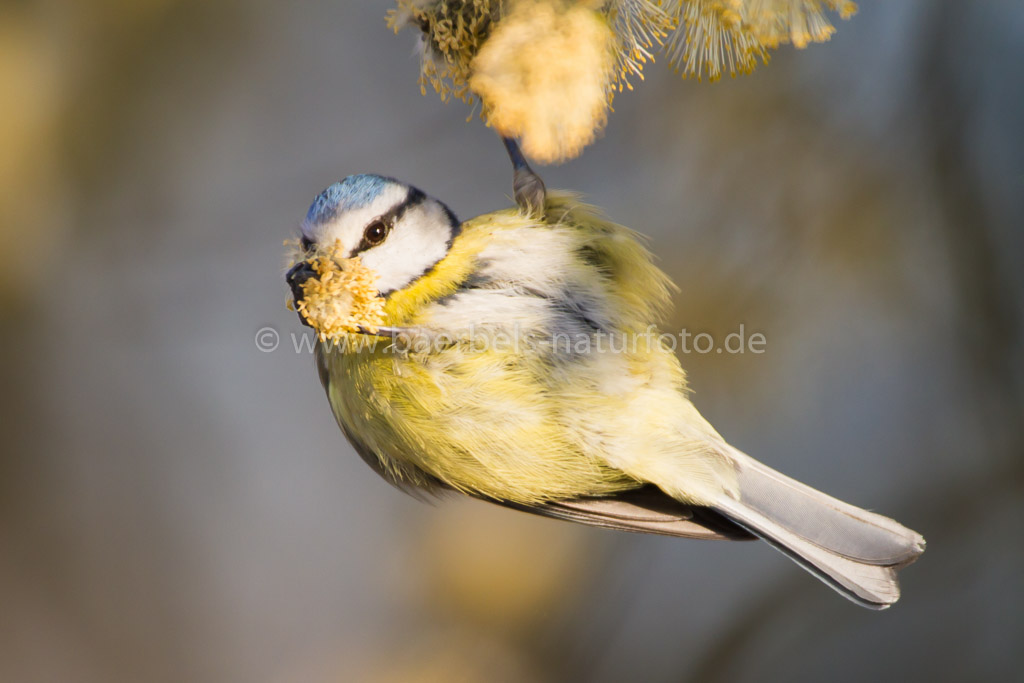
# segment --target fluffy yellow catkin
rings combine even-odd
[[[807,47],[810,43],[827,41],[835,30],[825,13],[832,10],[845,20],[857,12],[857,5],[850,0],[672,0],[671,12],[678,12],[680,25],[665,44],[671,63],[686,76],[716,80],[724,74],[750,73],[759,61],[768,62],[768,51],[788,42],[798,48]]]
[[[303,298],[291,304],[314,329],[322,342],[340,343],[346,334],[357,332],[362,328],[375,333],[384,320],[384,299],[378,295],[376,287],[377,274],[362,264],[359,257],[343,258],[340,241],[326,248],[322,248],[308,261],[317,276],[309,279],[302,285]]]
[[[586,3],[564,3],[536,0],[516,0],[471,62],[470,88],[483,102],[485,119],[504,136],[519,137],[525,154],[543,163],[557,162],[577,156],[606,122],[609,95],[615,78],[615,35],[605,17]]]
[[[630,79],[643,79],[643,68],[663,48],[670,64],[686,77],[711,80],[752,71],[759,62],[768,62],[770,50],[789,43],[798,48],[829,39],[835,30],[827,14],[834,12],[846,20],[858,10],[852,0],[396,0],[398,6],[387,14],[388,25],[396,30],[411,25],[423,32],[420,89],[425,94],[429,83],[446,101],[454,96],[471,104],[480,99],[483,119],[505,136],[520,137],[525,154],[545,164],[576,157],[604,127],[615,92],[633,88]]]

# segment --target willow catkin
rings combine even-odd
[[[357,332],[362,328],[370,332],[376,332],[384,320],[384,299],[378,295],[376,286],[377,274],[362,264],[359,257],[343,258],[340,242],[323,249],[308,260],[316,275],[302,283],[302,299],[292,305],[316,331],[321,341],[340,342],[345,334]]]
[[[605,124],[609,97],[615,77],[615,35],[604,16],[585,4],[565,4],[527,0],[519,0],[496,27],[471,63],[470,88],[482,101],[486,121],[504,136],[519,137],[524,153],[543,163],[557,162],[577,156]]]

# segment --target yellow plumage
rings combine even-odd
[[[335,414],[348,434],[380,458],[381,469],[397,482],[423,486],[432,477],[450,487],[475,495],[524,504],[622,491],[652,480],[685,481],[674,493],[684,500],[701,503],[734,483],[729,466],[706,445],[716,434],[684,398],[685,377],[676,357],[661,345],[652,324],[667,304],[670,284],[631,231],[607,221],[569,195],[551,195],[544,224],[513,210],[494,212],[466,222],[445,258],[412,285],[391,295],[384,309],[384,324],[422,330],[424,350],[417,350],[417,339],[376,340],[373,348],[321,349],[319,359]],[[485,318],[455,329],[445,326],[445,339],[435,338],[439,301],[453,294],[473,275],[485,250],[516,249],[524,230],[547,251],[564,255],[557,276],[567,288],[586,293],[601,307],[600,315],[622,338],[603,353],[567,354],[555,346],[563,340],[536,334],[533,327],[488,326]],[[596,343],[593,336],[567,337],[564,343]]]
[[[548,193],[541,213],[529,208],[494,212],[460,224],[447,207],[410,186],[379,176],[359,175],[334,184],[315,199],[303,224],[302,257],[285,276],[302,312],[319,311],[303,318],[332,342],[316,344],[318,369],[336,418],[355,449],[379,473],[406,490],[454,490],[539,514],[612,528],[703,538],[764,538],[852,601],[879,610],[900,597],[895,571],[916,559],[924,549],[923,537],[891,520],[839,501],[772,470],[726,443],[688,400],[684,372],[655,327],[667,304],[671,285],[633,232],[610,222],[570,194]],[[378,313],[380,336],[349,332],[368,323],[367,311]],[[324,246],[334,244],[332,259],[323,260]]]

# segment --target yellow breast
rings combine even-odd
[[[380,459],[381,467],[391,478],[421,485],[426,473],[453,488],[473,494],[527,504],[586,495],[600,495],[640,485],[637,477],[626,473],[615,453],[629,453],[635,461],[649,451],[652,463],[673,447],[685,455],[691,447],[673,431],[674,417],[689,405],[683,395],[684,376],[676,358],[653,341],[614,353],[561,352],[550,343],[552,335],[564,328],[592,337],[604,330],[635,336],[647,331],[667,302],[669,283],[631,231],[606,221],[568,195],[552,195],[545,224],[539,224],[513,210],[490,213],[465,223],[445,258],[413,284],[390,295],[384,308],[385,326],[435,325],[450,318],[452,304],[438,304],[447,297],[466,297],[466,283],[488,272],[487,262],[501,255],[517,267],[508,272],[492,267],[493,287],[508,310],[550,311],[552,323],[530,338],[533,345],[482,345],[455,341],[420,349],[391,340],[363,337],[358,348],[320,350],[327,391],[336,415],[349,434]],[[585,304],[587,311],[568,311]]]

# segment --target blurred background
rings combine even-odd
[[[697,405],[731,442],[774,467],[843,499],[893,516],[928,537],[929,552],[903,574],[904,599],[888,612],[872,613],[847,603],[763,544],[727,544],[630,535],[569,525],[460,499],[426,506],[392,490],[356,457],[335,425],[313,369],[308,333],[285,308],[282,247],[321,188],[353,172],[381,172],[416,184],[466,217],[509,205],[510,171],[498,140],[462,106],[419,95],[412,33],[394,36],[383,25],[388,1],[21,0],[0,7],[0,661],[3,681],[643,681],[1009,680],[1018,678],[1024,632],[1024,130],[1024,5],[1013,0],[866,0],[829,44],[781,50],[752,76],[716,83],[682,82],[659,61],[635,92],[620,96],[605,135],[574,162],[542,170],[549,186],[579,190],[616,220],[650,235],[661,264],[681,287],[669,329],[766,335],[765,354],[685,354]]]

